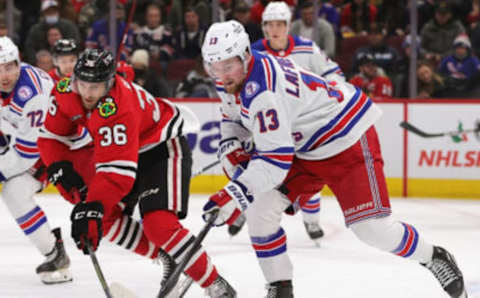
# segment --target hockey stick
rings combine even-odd
[[[219,164],[220,164],[220,160],[217,160],[192,173],[192,178],[201,174],[214,167]]]
[[[109,287],[106,281],[104,276],[97,258],[95,253],[90,242],[87,242],[87,249],[95,270],[95,271],[104,291],[107,298],[113,298]]]
[[[204,239],[211,228],[218,215],[218,209],[214,209],[216,210],[211,211],[207,222],[198,235],[194,241],[191,248],[180,263],[177,266],[171,276],[167,279],[165,283],[161,288],[157,298],[166,298],[170,292],[176,285],[181,274],[184,270],[190,260],[200,247]],[[182,295],[186,292],[185,290]]]
[[[411,132],[424,138],[430,138],[448,136],[458,136],[459,134],[466,133],[479,133],[480,131],[480,123],[477,123],[475,128],[473,129],[468,129],[461,131],[453,131],[437,133],[428,133],[422,130],[408,122],[404,121],[402,121],[399,125],[403,128],[410,132]]]
[[[123,50],[124,45],[126,41],[127,37],[128,30],[133,18],[133,15],[136,9],[136,0],[132,0],[132,5],[130,9],[129,14],[127,18],[127,23],[126,23],[124,28],[119,46],[117,50],[116,61],[117,63],[119,60],[119,58]]]

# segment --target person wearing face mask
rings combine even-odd
[[[74,39],[78,44],[80,41],[80,35],[78,29],[74,23],[68,20],[61,18],[59,14],[59,6],[57,0],[46,0],[42,2],[41,9],[42,16],[39,22],[33,26],[32,26],[27,35],[25,42],[24,50],[25,60],[30,63],[35,63],[35,53],[42,49],[49,49],[47,34],[48,29],[54,25],[61,30],[60,31],[63,38]]]
[[[149,54],[145,49],[139,49],[134,51],[130,59],[130,62],[133,68],[135,74],[134,77],[133,82],[143,87],[155,97],[170,97],[169,87],[164,79],[160,77],[149,67],[150,63],[150,59]]]
[[[452,96],[463,97],[467,97],[474,82],[476,82],[479,76],[480,62],[478,58],[472,54],[471,44],[467,34],[462,34],[455,38],[453,45],[453,53],[445,57],[440,64],[439,71],[445,78],[447,88],[450,89]]]

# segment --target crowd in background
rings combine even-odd
[[[235,19],[243,24],[250,37],[252,43],[263,37],[261,22],[262,11],[270,0],[218,0],[218,15],[214,17],[211,0],[137,0],[132,20],[126,31],[127,17],[132,7],[132,0],[118,0],[115,11],[117,48],[110,49],[109,30],[109,0],[14,0],[14,31],[9,34],[6,24],[6,0],[0,0],[0,36],[10,35],[21,50],[23,60],[48,71],[53,67],[51,50],[57,40],[63,38],[74,38],[81,48],[92,47],[113,50],[134,67],[135,80],[156,96],[169,97],[216,97],[214,85],[202,67],[201,47],[206,31],[214,18],[221,21]],[[317,4],[309,0],[286,0],[294,13],[290,33],[313,40],[328,56],[339,64],[350,82],[358,86],[374,97],[389,98],[409,97],[409,61],[411,43],[409,17],[409,0],[318,0]],[[418,0],[417,81],[419,98],[480,98],[479,78],[480,62],[477,57],[480,53],[480,0]],[[126,38],[120,51],[118,47],[125,31]]]

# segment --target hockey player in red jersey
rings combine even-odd
[[[56,84],[61,78],[72,75],[73,69],[78,57],[78,48],[74,39],[59,39],[55,44],[53,48],[53,63],[55,67],[49,71],[49,75],[53,78]]]
[[[359,67],[360,73],[351,78],[349,82],[354,85],[362,89],[368,96],[376,98],[391,98],[393,86],[391,81],[381,68],[377,66],[373,57],[371,54],[367,53],[360,59],[359,63]]]
[[[155,98],[141,87],[115,74],[115,62],[111,52],[88,48],[80,56],[75,66],[72,79],[61,82],[53,92],[53,97],[44,126],[44,132],[39,141],[41,155],[47,166],[50,181],[70,192],[85,193],[83,201],[75,205],[71,214],[72,236],[78,248],[88,254],[87,245],[97,249],[103,237],[139,254],[154,257],[165,251],[173,262],[178,263],[190,249],[194,237],[178,220],[186,217],[188,208],[189,186],[192,162],[191,153],[184,134],[193,131],[198,124],[192,113],[184,107],[173,104],[163,99]],[[188,263],[184,272],[205,289],[208,297],[236,297],[236,292],[218,273],[205,251],[201,247]],[[77,134],[79,127],[85,127],[93,140],[91,163],[80,164],[72,162],[76,156],[75,150],[71,150],[71,136]],[[143,220],[143,226],[124,214],[124,209],[130,209],[138,203]],[[94,167],[94,173],[89,177],[89,173],[82,173],[82,167]],[[164,272],[164,280],[174,268],[169,268],[168,272]],[[84,185],[88,185],[88,192],[84,192]],[[89,151],[83,147],[80,152]],[[87,160],[85,155],[78,158]]]
[[[269,285],[267,297],[280,298],[293,298],[293,265],[288,256],[286,235],[280,223],[284,211],[301,207],[307,199],[327,185],[332,189],[342,209],[346,225],[364,242],[377,248],[402,257],[418,261],[432,272],[446,292],[453,298],[466,298],[463,276],[452,255],[443,248],[428,243],[412,225],[398,221],[392,217],[379,142],[374,125],[381,115],[381,110],[362,91],[348,83],[334,80],[329,81],[300,67],[288,58],[265,55],[251,49],[248,36],[241,24],[234,21],[213,24],[207,32],[202,48],[202,54],[207,72],[217,80],[217,90],[222,102],[221,135],[233,146],[237,145],[241,136],[250,134],[256,147],[249,160],[243,158],[248,154],[238,147],[230,159],[237,167],[226,186],[210,197],[204,207],[205,219],[212,210],[219,210],[215,225],[232,224],[241,213],[245,212],[251,242],[263,273]],[[431,293],[435,297],[441,293]]]

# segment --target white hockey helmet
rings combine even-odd
[[[206,34],[202,47],[202,57],[207,70],[208,71],[208,66],[212,63],[229,59],[238,56],[243,62],[246,70],[247,63],[246,65],[247,54],[251,54],[250,42],[249,37],[242,24],[235,20],[231,20],[226,22],[215,23],[211,25]]]
[[[286,3],[281,1],[275,1],[268,3],[268,4],[265,8],[262,15],[262,25],[269,21],[285,21],[287,26],[287,28],[290,24],[291,18],[292,18],[292,14],[290,9]]]
[[[18,65],[20,65],[19,52],[18,48],[9,37],[0,37],[0,64],[2,64],[7,63],[12,61],[16,61]]]

